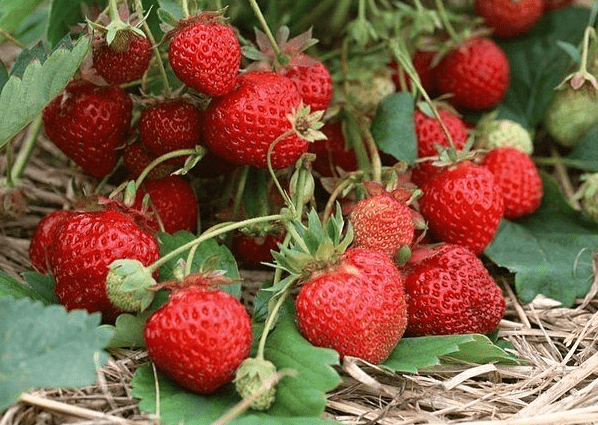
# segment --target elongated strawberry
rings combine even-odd
[[[119,32],[115,41],[109,44],[104,36],[94,40],[92,47],[93,66],[106,82],[112,85],[118,85],[134,81],[140,79],[148,69],[152,54],[150,41],[145,37],[134,32],[125,30]]]
[[[493,30],[493,35],[502,38],[510,38],[518,36],[525,33],[534,26],[544,13],[544,0],[475,0],[475,7],[476,13],[484,19],[484,23]]]
[[[170,65],[176,76],[188,86],[200,92],[210,96],[221,96],[233,89],[237,75],[240,69],[241,53],[240,44],[232,27],[224,23],[222,17],[217,14],[206,12],[180,21],[175,29],[169,34],[171,38],[168,55]]]
[[[55,293],[60,303],[68,309],[85,309],[90,312],[101,312],[104,321],[113,322],[121,311],[113,305],[106,293],[106,278],[110,265],[114,260],[126,258],[139,260],[143,265],[148,266],[159,258],[160,253],[156,237],[145,228],[139,226],[132,216],[123,212],[127,209],[123,206],[122,210],[110,207],[102,211],[82,211],[74,212],[58,223],[53,233],[53,238],[49,251],[49,263],[56,283]]]
[[[133,208],[143,211],[143,201],[146,194],[149,196],[149,204],[147,207],[148,212],[153,214],[162,223],[165,232],[172,234],[180,230],[184,230],[194,233],[197,231],[199,209],[197,197],[189,181],[182,177],[177,175],[172,175],[157,179],[145,180],[138,190]],[[156,229],[159,227],[156,222]]]
[[[480,259],[468,249],[459,245],[442,243],[426,247],[421,247],[413,252],[411,262],[403,269],[406,291],[409,296],[409,318],[406,334],[410,336],[439,335],[475,333],[488,334],[497,327],[504,314],[506,303],[501,290],[492,278]]]
[[[287,116],[300,106],[301,97],[295,85],[288,79],[273,72],[265,71],[250,71],[239,76],[234,90],[224,96],[214,99],[205,111],[204,128],[204,141],[209,150],[230,162],[238,164],[245,164],[260,168],[267,168],[267,155],[270,145],[281,135],[291,129],[292,124]],[[285,168],[295,163],[301,154],[307,151],[308,143],[295,133],[291,133],[273,147],[272,158],[272,168],[277,169]]]
[[[466,40],[445,55],[437,66],[437,82],[439,91],[444,94],[453,94],[449,101],[457,107],[475,110],[487,109],[498,105],[504,97],[509,87],[510,81],[510,65],[507,56],[498,44],[489,38],[478,36]]]
[[[159,370],[185,388],[201,394],[209,394],[233,380],[236,370],[243,360],[250,355],[252,336],[251,320],[244,306],[230,294],[214,287],[209,276],[199,275],[189,275],[178,285],[172,283],[170,299],[151,315],[145,324],[144,337],[149,356]]]
[[[469,161],[463,161],[447,167],[426,182],[421,187],[423,194],[418,200],[421,214],[427,220],[430,232],[440,240],[448,243],[459,244],[469,249],[477,255],[481,254],[494,237],[504,213],[504,201],[502,193],[491,171],[484,167],[476,165]]]
[[[44,215],[38,223],[34,232],[31,238],[31,242],[29,248],[29,256],[33,269],[40,273],[44,274],[49,272],[50,268],[48,256],[48,248],[52,243],[55,229],[59,224],[74,212],[70,210],[60,209]]]
[[[124,90],[115,86],[99,86],[81,79],[77,79],[70,82],[63,93],[56,97],[43,111],[43,122],[46,135],[55,145],[87,173],[98,178],[106,176],[115,166],[120,156],[119,147],[124,146],[129,129],[132,113],[132,101]]]
[[[198,108],[185,98],[177,98],[175,99],[160,99],[143,109],[138,122],[139,136],[144,145],[157,157],[179,149],[191,149],[200,143],[202,131],[201,114]],[[175,163],[182,165],[184,158],[180,156]]]
[[[522,217],[531,214],[536,211],[540,204],[543,196],[543,189],[542,180],[535,164],[527,154],[515,148],[506,147],[493,149],[486,153],[481,164],[492,172],[503,196],[505,208],[504,217],[511,219]]]

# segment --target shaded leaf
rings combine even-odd
[[[50,274],[43,275],[33,271],[25,271],[22,275],[25,281],[31,288],[34,293],[35,291],[36,297],[31,298],[38,299],[46,304],[58,304],[59,302],[54,292],[55,284],[54,277]]]
[[[583,136],[577,144],[566,157],[569,160],[575,161],[575,163],[568,163],[569,166],[586,171],[593,172],[598,171],[598,126],[594,126],[584,137]]]
[[[4,1],[0,2],[0,28],[7,33],[11,34],[14,33],[24,19],[34,13],[34,12],[44,0],[21,0],[19,1]],[[0,40],[4,40],[6,38],[0,35]]]
[[[110,356],[102,350],[112,336],[110,331],[98,328],[101,318],[99,314],[90,315],[81,309],[67,313],[63,307],[58,305],[44,306],[42,303],[25,298],[17,300],[11,297],[0,297],[0,359],[0,411],[17,401],[21,393],[32,389],[46,387],[58,388],[86,386],[93,383],[97,380],[96,368],[104,365]]]

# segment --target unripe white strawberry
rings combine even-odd
[[[477,148],[487,150],[504,147],[511,147],[519,150],[529,155],[533,153],[533,142],[530,132],[519,123],[508,119],[491,119],[489,120],[481,120],[476,133],[475,143]]]
[[[357,109],[370,116],[375,115],[379,103],[386,97],[396,91],[396,86],[389,71],[375,73],[366,78],[355,79],[349,80],[345,86],[346,90],[345,96],[349,99]]]

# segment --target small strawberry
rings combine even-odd
[[[413,252],[412,259],[403,270],[406,290],[409,296],[409,317],[406,335],[413,336],[458,334],[474,333],[489,334],[497,327],[505,312],[506,303],[501,290],[477,256],[465,247],[453,244],[442,243],[428,247],[421,247]]]
[[[507,147],[513,147],[529,155],[533,154],[533,141],[530,132],[520,124],[514,121],[507,119],[496,119],[495,114],[490,114],[480,119],[476,127],[475,134],[475,146],[479,149],[483,149],[487,150],[496,148]]]
[[[208,275],[189,275],[178,285],[174,283],[170,285],[171,293],[170,299],[151,315],[145,324],[144,337],[149,356],[159,370],[185,388],[200,394],[210,394],[234,379],[236,370],[244,359],[248,357],[251,351],[252,333],[251,319],[241,302],[228,293],[214,287],[214,279]]]
[[[280,136],[293,128],[288,116],[301,105],[301,97],[294,83],[284,77],[269,71],[250,71],[239,76],[234,89],[226,95],[212,100],[205,112],[204,121],[204,142],[209,150],[228,161],[236,164],[253,166],[259,168],[267,168],[267,156],[270,145]],[[292,131],[273,148],[271,160],[273,169],[282,169],[294,164],[302,153],[307,152],[308,142]]]
[[[147,38],[132,31],[119,31],[116,39],[109,45],[104,36],[95,40],[92,48],[93,66],[109,85],[118,85],[134,81],[140,79],[148,69],[152,53],[151,48],[151,44]]]
[[[407,205],[406,200],[400,199],[401,193],[386,192],[381,185],[370,183],[367,187],[368,197],[359,200],[349,215],[354,231],[354,246],[363,247],[379,251],[393,259],[403,246],[410,247],[414,240],[415,229],[414,218],[414,213]]]
[[[475,10],[478,16],[482,17],[486,26],[490,27],[493,31],[494,35],[500,38],[510,38],[518,36],[525,33],[534,26],[544,13],[544,0],[475,0]]]
[[[498,44],[489,38],[479,36],[470,38],[444,55],[437,67],[437,82],[439,91],[444,94],[453,94],[449,101],[457,107],[475,110],[487,109],[498,105],[504,97],[508,89],[510,81],[510,65],[507,56]]]
[[[588,173],[581,176],[583,182],[579,189],[581,209],[583,213],[595,222],[598,223],[598,173]]]
[[[118,148],[125,144],[125,138],[128,134],[132,113],[132,101],[124,90],[116,86],[99,86],[85,80],[77,79],[70,82],[64,91],[47,105],[43,111],[43,124],[47,137],[67,156],[80,166],[87,173],[98,178],[106,176],[115,166],[120,156]]]
[[[418,200],[421,214],[428,223],[429,230],[436,237],[442,241],[461,245],[469,249],[477,255],[481,254],[494,237],[504,213],[504,200],[500,189],[496,182],[493,174],[486,168],[475,164],[470,161],[463,161],[456,164],[450,165],[428,180],[421,187],[423,194]]]
[[[143,181],[141,187],[138,191],[133,208],[138,210],[143,211],[143,201],[146,193],[149,197],[148,211],[153,212],[162,224],[165,232],[172,234],[180,230],[184,230],[194,233],[197,231],[199,209],[197,197],[189,181],[178,175],[172,175],[157,179],[151,179]]]
[[[136,179],[157,157],[138,139],[124,148],[122,152],[123,164],[133,179]],[[157,179],[165,177],[175,171],[176,167],[168,161],[159,164],[151,169],[145,178],[148,179]]]
[[[357,159],[354,149],[347,146],[347,142],[344,135],[342,121],[338,120],[326,122],[321,129],[322,133],[326,136],[326,139],[317,140],[309,144],[308,151],[315,154],[316,157],[312,164],[313,169],[323,177],[332,177],[338,175],[338,168],[348,172],[357,170],[358,166]]]
[[[518,149],[506,147],[492,149],[484,155],[482,164],[492,172],[503,196],[505,208],[504,218],[513,219],[531,214],[536,211],[540,204],[543,196],[543,189],[542,180],[535,164],[529,156]]]
[[[178,149],[191,149],[200,143],[202,134],[201,113],[191,102],[183,98],[157,100],[142,110],[138,124],[139,136],[144,145],[156,156],[160,156]],[[178,157],[176,163],[181,166],[184,162],[185,157]]]
[[[74,212],[70,210],[59,209],[51,212],[42,217],[38,223],[32,235],[29,250],[29,256],[33,269],[42,274],[48,273],[50,270],[48,255],[48,248],[51,244],[54,236],[54,232],[57,226]]]
[[[241,49],[236,33],[232,27],[224,23],[223,17],[215,13],[206,12],[180,21],[175,29],[167,36],[171,38],[168,54],[169,63],[176,76],[186,85],[200,92],[212,97],[225,95],[233,89],[237,75],[240,69]]]
[[[124,206],[120,209],[108,206],[105,210],[95,211],[78,211],[71,214],[57,224],[49,251],[49,263],[56,283],[55,293],[60,303],[68,309],[85,309],[89,312],[101,312],[104,321],[113,322],[121,311],[113,305],[106,293],[106,277],[111,263],[118,259],[136,259],[146,266],[156,261],[160,255],[159,247],[156,238],[145,227],[140,227]]]
[[[327,109],[332,97],[333,87],[332,78],[326,66],[321,62],[304,53],[297,56],[287,65],[278,72],[290,79],[297,87],[305,104],[310,107],[312,111],[323,110]]]

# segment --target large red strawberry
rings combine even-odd
[[[51,212],[42,217],[38,223],[32,235],[29,250],[29,256],[33,269],[42,274],[48,273],[50,269],[48,254],[48,248],[52,243],[56,227],[65,219],[75,212],[70,210],[60,209]]]
[[[450,100],[455,106],[468,109],[477,110],[487,109],[498,105],[504,97],[510,84],[510,65],[507,56],[498,44],[489,38],[479,36],[470,38],[445,54],[437,67],[437,82],[439,91],[444,94],[452,94]]]
[[[497,327],[504,314],[506,304],[502,292],[478,257],[466,248],[459,245],[442,243],[428,247],[421,247],[413,252],[411,261],[404,269],[405,288],[409,298],[408,308],[409,316],[406,334],[410,336],[439,335],[474,333],[488,334]]]
[[[293,127],[288,116],[300,105],[301,97],[294,83],[290,80],[274,72],[266,71],[251,71],[240,75],[234,89],[226,95],[212,100],[205,112],[204,121],[204,141],[209,150],[230,162],[242,165],[249,165],[260,168],[267,168],[267,155],[270,144]],[[278,142],[273,149],[271,159],[273,169],[282,169],[294,164],[302,153],[307,152],[308,142],[292,132]]]
[[[494,35],[501,38],[510,38],[518,36],[526,32],[534,26],[544,13],[544,0],[475,0],[475,7],[476,13],[484,19],[484,23],[493,30]]]
[[[241,302],[228,293],[213,287],[210,278],[202,275],[188,275],[179,286],[173,285],[170,299],[150,316],[145,325],[144,337],[149,356],[159,370],[185,388],[201,394],[211,393],[233,380],[237,367],[250,355],[252,339],[251,319]]]
[[[436,237],[442,241],[461,245],[468,248],[477,255],[481,254],[494,237],[504,213],[504,201],[502,193],[491,171],[482,166],[476,165],[470,161],[463,161],[456,164],[448,166],[424,183],[421,187],[423,194],[418,200],[421,213],[428,224],[430,232]]]
[[[303,284],[295,301],[298,328],[304,337],[314,345],[334,349],[342,356],[354,356],[376,364],[383,362],[390,354],[402,336],[407,324],[407,304],[401,275],[394,263],[388,256],[372,249],[362,248],[350,248],[341,256],[339,260],[328,268],[315,273]]]
[[[162,224],[165,232],[171,234],[183,229],[194,234],[197,230],[199,209],[197,197],[189,181],[182,177],[177,175],[172,175],[157,179],[145,180],[138,190],[133,208],[143,211],[143,200],[146,193],[149,197],[148,211],[153,212]]]
[[[171,34],[168,56],[170,65],[176,76],[188,86],[200,92],[210,96],[221,96],[233,89],[237,75],[240,69],[241,53],[240,44],[233,28],[223,22],[222,17],[217,14],[206,12],[180,21]]]
[[[142,110],[138,124],[139,136],[144,145],[155,155],[159,156],[180,149],[191,149],[200,143],[202,131],[201,114],[198,108],[185,98],[177,98],[173,99],[163,99],[156,101]],[[184,157],[179,157],[177,161],[181,166],[184,161]]]
[[[125,138],[128,134],[132,113],[132,101],[124,90],[115,86],[99,86],[81,79],[77,79],[70,82],[63,93],[56,97],[43,111],[43,123],[46,134],[51,141],[87,173],[98,178],[106,176],[115,166],[120,156],[119,147],[124,146]]]
[[[53,234],[53,239],[49,249],[49,263],[56,283],[55,293],[60,303],[68,309],[85,309],[90,312],[101,312],[104,321],[113,322],[121,311],[112,304],[106,293],[106,277],[111,263],[118,259],[134,259],[147,266],[156,261],[160,255],[159,247],[156,238],[148,229],[139,225],[132,215],[126,213],[127,209],[123,206],[122,208],[111,207],[98,211],[82,211],[74,212],[57,224]]]
[[[332,97],[333,87],[332,78],[328,69],[322,62],[304,53],[300,53],[287,65],[278,71],[295,83],[302,97],[304,103],[310,107],[312,111],[323,110],[327,109]]]
[[[484,155],[482,164],[492,172],[503,196],[505,206],[504,217],[514,219],[531,214],[536,211],[540,204],[543,196],[543,184],[537,167],[531,158],[525,153],[516,148],[504,147],[492,149]]]
[[[118,32],[114,41],[109,45],[104,36],[97,38],[92,46],[92,50],[93,66],[106,82],[112,85],[118,85],[130,82],[141,78],[149,67],[150,60],[152,55],[151,44],[147,38],[132,31],[123,30]]]
[[[354,149],[347,146],[347,142],[344,135],[342,121],[340,120],[327,121],[320,130],[325,134],[326,139],[317,140],[309,144],[308,151],[315,154],[316,157],[312,164],[313,169],[323,177],[330,177],[338,175],[338,169],[348,172],[357,170],[358,166],[357,158]]]

